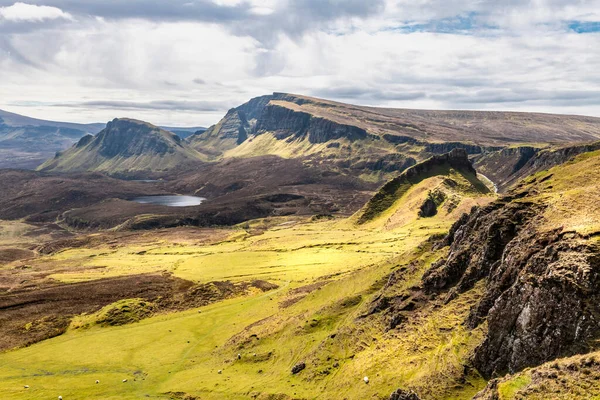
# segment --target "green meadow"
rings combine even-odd
[[[343,399],[385,398],[398,387],[431,387],[432,380],[437,388],[428,398],[463,398],[480,390],[486,383],[476,376],[459,386],[456,381],[461,375],[463,362],[482,337],[481,331],[467,332],[460,323],[479,294],[478,287],[442,307],[428,306],[400,329],[386,330],[382,321],[362,317],[391,271],[410,265],[419,265],[403,278],[405,288],[418,283],[422,274],[443,253],[431,251],[428,238],[447,232],[452,220],[444,209],[434,218],[418,218],[411,204],[441,182],[431,177],[409,191],[394,205],[395,216],[388,213],[384,222],[358,226],[351,220],[276,220],[263,230],[264,220],[234,228],[228,237],[200,244],[184,243],[158,239],[124,245],[68,249],[39,259],[40,265],[61,265],[49,277],[66,283],[151,272],[166,272],[193,282],[266,280],[277,284],[279,289],[231,299],[200,308],[154,316],[136,323],[117,327],[103,327],[92,323],[88,329],[69,329],[65,334],[28,347],[0,354],[0,391],[3,399],[136,399],[144,398],[163,399]],[[306,362],[306,369],[295,376],[290,369],[299,362]],[[465,201],[465,207],[478,200],[474,197]]]

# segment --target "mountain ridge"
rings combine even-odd
[[[561,147],[595,142],[600,139],[600,118],[557,114],[482,111],[397,109],[359,106],[306,96],[276,92],[271,95],[261,96],[230,110],[217,124],[210,127],[205,133],[191,136],[186,140],[193,148],[210,153],[213,160],[232,158],[249,158],[261,155],[276,155],[286,158],[298,158],[333,171],[376,181],[382,184],[410,166],[436,155],[449,152],[456,148],[465,149],[473,160],[503,190],[525,173],[517,171],[525,166],[528,159],[539,152]],[[528,151],[526,160],[521,151]]]
[[[236,108],[245,112],[249,108],[254,109],[253,118],[260,116],[260,109],[275,106],[286,107],[296,111],[308,112],[317,117],[326,118],[341,124],[354,124],[374,134],[404,132],[415,139],[419,138],[433,142],[437,140],[443,142],[469,139],[479,144],[490,145],[501,143],[518,143],[537,142],[533,140],[523,140],[514,129],[520,128],[525,124],[542,123],[541,119],[550,119],[545,128],[550,127],[551,136],[543,138],[542,143],[588,141],[600,138],[600,118],[587,116],[539,113],[500,111],[442,110],[430,110],[361,106],[294,94],[276,92],[271,95],[255,98]],[[507,124],[501,128],[507,129],[511,134],[504,137],[483,136],[479,138],[454,135],[448,138],[448,131],[441,131],[442,127],[451,132],[457,132],[490,128],[488,121],[499,121]],[[540,134],[540,127],[529,126],[529,134]],[[590,124],[585,129],[571,126],[578,123]],[[481,124],[474,127],[469,126],[464,122]],[[555,125],[559,122],[566,124],[562,129]],[[393,124],[387,127],[383,126],[381,122]],[[368,118],[370,116],[378,116],[380,120]],[[416,121],[406,121],[408,117],[416,119]],[[463,126],[456,125],[463,120]],[[425,137],[422,133],[428,133]]]

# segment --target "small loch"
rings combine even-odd
[[[197,206],[207,199],[201,197],[181,195],[158,195],[156,196],[145,196],[137,197],[130,200],[141,204],[145,204],[158,205],[172,207],[182,207]]]

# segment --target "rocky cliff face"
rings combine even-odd
[[[483,154],[475,159],[474,164],[478,171],[486,176],[494,182],[501,191],[507,190],[512,181],[511,177],[518,173],[523,167],[526,164],[535,156],[539,149],[528,146],[523,146],[519,147],[512,147],[503,149],[493,152]]]
[[[498,187],[500,192],[504,192],[524,178],[528,176],[564,163],[583,153],[600,149],[600,143],[590,143],[592,144],[570,146],[553,149],[546,149],[542,150],[538,148],[528,146],[514,147],[502,149],[491,152],[487,152],[476,157],[474,161],[477,169],[493,181]]]
[[[285,93],[276,93],[255,98],[229,111],[223,119],[204,133],[194,135],[186,141],[196,150],[209,154],[213,160],[228,155],[239,157],[272,154],[319,160],[333,160],[337,163],[358,158],[369,163],[392,154],[399,154],[416,161],[422,161],[434,155],[447,153],[454,149],[464,149],[474,162],[477,169],[493,181],[501,192],[538,167],[525,168],[540,150],[551,143],[568,143],[571,136],[572,143],[597,139],[598,120],[578,117],[488,112],[443,112],[416,110],[384,109],[357,106],[304,96]],[[367,168],[367,174],[374,170],[383,172],[382,181],[392,178],[388,173],[402,170],[406,167]],[[266,140],[248,141],[248,138],[269,133],[285,143]],[[330,144],[326,149],[308,144]],[[335,142],[340,139],[347,139],[351,144]],[[541,143],[537,148],[524,143]],[[241,150],[229,152],[242,144]]]
[[[316,117],[308,113],[295,111],[291,109],[277,105],[269,104],[264,110],[255,128],[255,132],[259,134],[267,132],[273,132],[280,140],[292,136],[298,138],[307,137],[311,143],[323,143],[341,138],[345,138],[352,141],[365,139],[369,136],[365,130],[355,126],[340,124],[324,118]]]
[[[136,155],[155,154],[163,155],[167,153],[174,153],[176,148],[181,146],[181,139],[176,135],[143,122],[127,119],[115,119],[107,124],[107,128],[101,131],[92,141],[85,137],[81,140],[88,141],[91,150],[97,149],[100,155],[104,157],[110,158],[118,156],[129,157]]]
[[[448,256],[434,265],[422,278],[425,292],[442,295],[449,300],[473,287],[478,280],[486,279],[485,294],[471,312],[465,323],[472,329],[487,320],[488,332],[484,341],[476,350],[473,361],[477,369],[486,377],[518,371],[526,367],[538,365],[549,360],[582,352],[589,351],[592,341],[600,336],[600,249],[593,243],[578,234],[557,230],[546,232],[538,231],[543,206],[529,202],[505,199],[483,208],[477,209],[457,222],[444,242],[451,246]]]
[[[192,147],[200,151],[208,151],[218,155],[246,141],[249,135],[253,133],[255,125],[262,114],[265,108],[274,97],[272,94],[251,99],[250,101],[238,107],[230,109],[224,117],[216,124],[210,127],[204,132],[199,132],[189,137],[187,141]]]
[[[525,163],[522,166],[522,167],[509,176],[504,185],[507,188],[517,183],[528,176],[536,173],[570,161],[578,155],[583,153],[590,152],[600,149],[600,143],[593,143],[591,144],[565,147],[554,149],[550,149],[538,152]]]
[[[241,144],[247,139],[250,128],[250,125],[244,112],[238,109],[231,109],[221,121],[219,124],[211,127],[205,132],[198,135],[198,139],[210,138],[227,139],[233,139],[236,144]]]
[[[264,109],[268,104],[272,100],[275,98],[275,95],[266,95],[258,97],[252,99],[246,103],[238,107],[237,106],[237,110],[243,112],[249,122],[252,123],[260,117]]]

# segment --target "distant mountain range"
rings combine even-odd
[[[0,168],[15,168],[34,169],[49,158],[53,157],[56,152],[67,149],[83,137],[89,134],[96,134],[106,127],[105,123],[82,124],[40,120],[0,110]],[[165,127],[164,129],[174,133],[183,139],[206,128],[199,127],[181,128]]]
[[[501,189],[520,176],[519,171],[525,168],[529,174],[537,169],[533,164],[539,152],[567,145],[589,144],[600,140],[600,118],[581,116],[532,113],[476,111],[440,111],[380,108],[357,106],[282,92],[255,98],[227,112],[221,121],[206,130],[199,128],[167,128],[172,132],[144,122],[125,119],[113,120],[105,130],[102,124],[80,125],[33,120],[13,114],[4,113],[0,146],[18,161],[4,163],[0,166],[33,167],[48,159],[40,168],[45,171],[75,172],[98,171],[109,174],[139,176],[148,173],[167,173],[188,163],[211,162],[260,156],[276,156],[289,159],[296,159],[330,173],[347,175],[369,182],[382,183],[410,167],[435,155],[446,153],[456,148],[465,150],[477,168],[491,178]]]

